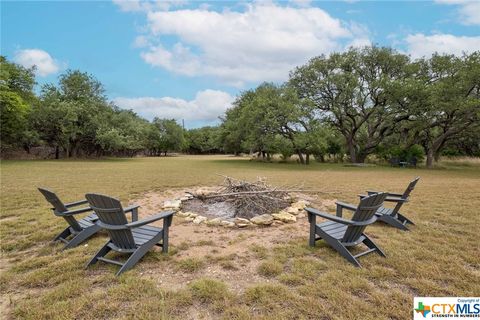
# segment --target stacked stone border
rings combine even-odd
[[[175,211],[175,215],[181,218],[185,221],[198,225],[203,224],[210,226],[216,226],[228,228],[264,227],[279,225],[282,225],[286,223],[295,223],[298,219],[305,218],[306,216],[304,208],[310,204],[308,201],[300,199],[294,202],[287,208],[277,213],[259,215],[250,219],[238,218],[225,218],[219,217],[210,219],[205,216],[192,212],[185,212],[181,210],[182,202],[190,200],[194,197],[190,195],[186,195],[177,199],[164,201],[163,208],[165,210],[171,210]]]

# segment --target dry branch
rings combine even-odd
[[[224,179],[222,187],[218,190],[209,194],[198,194],[191,192],[187,192],[195,198],[199,199],[207,203],[228,202],[235,206],[235,217],[249,218],[263,214],[277,212],[288,207],[291,203],[291,199],[290,192],[305,192],[304,190],[296,188],[279,188],[271,186],[267,183],[265,178],[259,178],[254,182],[245,181],[222,175]],[[309,192],[323,192],[321,191],[306,191]]]

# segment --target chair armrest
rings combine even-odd
[[[387,196],[400,197],[404,196],[403,195],[403,194],[387,192],[383,192],[388,194],[387,195]],[[370,195],[380,193],[383,191],[375,191],[369,190],[367,191],[368,195]]]
[[[336,216],[323,212],[321,212],[315,209],[311,208],[305,208],[305,209],[310,215],[322,217],[332,221],[351,226],[364,226],[369,225],[375,222],[377,219],[376,215],[373,215],[370,219],[363,221],[355,221],[346,219]],[[313,222],[310,220],[310,216],[309,217],[309,223]]]
[[[65,208],[66,206],[67,208],[76,206],[88,203],[88,201],[86,200],[82,200],[78,201],[65,204]]]
[[[131,212],[132,216],[132,222],[138,221],[138,208],[141,206],[139,205],[132,205],[124,209],[125,214],[126,213]]]
[[[316,216],[319,216],[326,219],[336,222],[348,225],[350,225],[354,224],[354,222],[350,220],[345,219],[334,215],[319,211],[313,208],[305,208],[306,211],[310,214],[312,214]]]
[[[139,221],[132,222],[126,225],[126,227],[130,228],[134,228],[142,226],[163,219],[173,216],[174,212],[175,211],[166,211],[161,213],[160,213],[147,218],[143,219]]]
[[[354,211],[357,210],[357,207],[353,205],[346,203],[338,201],[337,200],[336,204],[338,208],[339,206],[348,210]]]
[[[139,208],[141,206],[139,205],[132,205],[126,208],[124,208],[124,212],[126,213],[134,210]]]
[[[399,197],[393,197],[387,196],[384,201],[391,202],[401,202],[403,203],[408,202],[408,199],[403,198]]]
[[[336,204],[337,205],[336,214],[337,217],[342,217],[343,212],[342,214],[343,208],[344,208],[348,210],[354,211],[358,208],[357,207],[350,204],[345,203],[340,201],[337,201]]]
[[[93,210],[89,207],[84,207],[86,208],[80,208],[75,210],[71,210],[64,212],[56,212],[58,211],[54,210],[55,215],[60,216],[69,216],[83,213],[88,212]]]

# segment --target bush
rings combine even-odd
[[[417,162],[421,162],[424,158],[425,153],[422,146],[416,144],[407,148],[400,146],[394,146],[387,149],[379,152],[379,155],[387,161],[393,158],[397,158],[401,161],[409,161],[415,158]]]

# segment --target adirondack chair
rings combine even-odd
[[[341,202],[336,202],[337,208],[337,214],[336,216],[310,208],[305,208],[308,214],[308,218],[310,225],[310,232],[309,245],[313,247],[316,241],[323,239],[346,259],[357,267],[361,267],[358,258],[369,253],[376,252],[385,258],[384,252],[364,233],[365,228],[377,220],[375,213],[382,205],[387,194],[379,193],[361,199],[358,207]],[[369,249],[354,256],[347,248],[355,246],[364,243]],[[354,212],[351,220],[342,218],[343,208]],[[329,221],[317,224],[316,220],[316,216],[331,220]]]
[[[408,202],[410,194],[414,189],[420,177],[416,177],[413,181],[411,181],[406,189],[403,194],[395,193],[391,193],[387,192],[387,198],[384,200],[387,202],[392,202],[396,203],[395,208],[387,208],[383,206],[378,209],[376,213],[378,220],[386,223],[394,227],[407,231],[409,230],[407,224],[415,225],[412,221],[399,212],[404,203]],[[367,191],[368,195],[370,195],[380,192],[378,191]],[[360,195],[361,198],[365,197],[365,195]]]
[[[396,157],[393,157],[389,159],[389,162],[392,167],[400,166],[400,160],[401,162],[400,158]]]
[[[48,202],[53,206],[52,210],[55,215],[64,218],[69,225],[68,227],[55,237],[53,241],[60,241],[66,244],[63,249],[72,248],[89,238],[101,229],[101,228],[93,223],[97,220],[97,216],[93,213],[81,219],[76,220],[75,215],[94,211],[89,207],[84,207],[73,210],[71,208],[86,204],[88,203],[87,200],[83,200],[64,204],[55,193],[47,189],[42,188],[38,188]]]
[[[168,242],[169,228],[172,222],[174,211],[165,211],[145,219],[129,223],[126,218],[125,213],[119,200],[105,195],[95,194],[86,194],[86,197],[91,207],[96,213],[99,219],[96,223],[99,227],[106,229],[109,235],[110,239],[95,255],[88,263],[86,267],[90,266],[99,260],[108,263],[114,264],[122,266],[116,274],[117,276],[131,268],[155,245],[161,246],[164,253],[168,253]],[[112,250],[119,253],[131,254],[125,263],[106,258],[104,257]],[[163,228],[161,228],[147,225],[151,223],[163,219]]]

